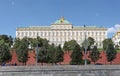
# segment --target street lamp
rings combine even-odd
[[[36,59],[36,65],[37,67],[38,59],[38,55],[40,47],[39,47],[37,42],[35,49]],[[30,43],[28,47],[30,50],[32,48],[31,45],[32,44],[30,40],[27,41]]]
[[[35,49],[36,59],[36,65],[37,67],[38,59],[38,55],[40,47],[38,47],[38,42]]]
[[[85,24],[84,27],[84,32],[85,38],[83,46],[84,46],[85,51],[84,55],[85,53],[85,60],[84,65],[87,65],[87,52],[88,44],[88,40],[86,39],[86,35]]]

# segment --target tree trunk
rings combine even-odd
[[[112,65],[112,61],[111,60],[110,65]]]
[[[26,67],[26,63],[25,61],[25,65]]]
[[[42,67],[43,66],[43,62],[41,62]]]
[[[24,66],[24,62],[22,62],[23,67]]]

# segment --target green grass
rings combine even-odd
[[[98,50],[99,52],[104,51],[103,48],[98,48]],[[120,52],[120,48],[119,50],[115,50],[118,52]]]
[[[98,48],[99,53],[100,52],[103,51],[103,48]]]
[[[117,50],[117,52],[120,52],[120,50]]]

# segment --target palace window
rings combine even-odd
[[[90,35],[90,32],[88,32],[88,35]]]
[[[80,32],[80,36],[82,36],[82,32]]]
[[[50,32],[48,32],[48,36],[50,36]]]
[[[107,33],[103,32],[104,35]]]
[[[56,38],[56,41],[58,41],[58,38]]]
[[[64,32],[64,36],[66,36],[66,32]]]
[[[68,36],[70,36],[70,32],[68,32]]]
[[[76,36],[78,36],[78,32],[76,32]]]
[[[56,32],[56,36],[58,36],[58,32]]]
[[[23,33],[22,31],[21,36],[24,36],[24,32]]]
[[[101,32],[99,32],[99,35],[101,35]]]
[[[41,32],[41,36],[43,36],[43,32]]]
[[[46,32],[44,32],[44,36],[46,36]]]
[[[94,34],[94,32],[92,32],[92,37]]]
[[[21,35],[19,34],[21,33],[17,32],[17,36]]]
[[[29,36],[31,36],[31,32],[29,32]]]
[[[60,36],[62,36],[62,32],[60,32]]]
[[[72,36],[74,36],[74,32],[72,32]]]
[[[25,32],[25,36],[27,36],[27,34],[29,33]]]
[[[96,31],[96,36],[98,34]]]
[[[37,36],[39,36],[39,33],[37,31]]]
[[[52,36],[54,36],[54,32],[53,31]]]

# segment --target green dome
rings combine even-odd
[[[54,24],[69,24],[71,23],[63,18],[65,17],[63,17],[58,20],[56,20]]]

